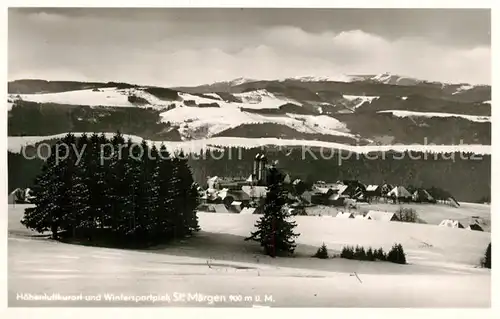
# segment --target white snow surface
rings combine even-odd
[[[355,137],[348,130],[343,123],[333,118],[326,116],[305,116],[293,114],[279,115],[265,115],[248,112],[244,112],[239,109],[232,107],[210,108],[199,108],[195,110],[189,107],[180,107],[161,113],[162,121],[171,123],[180,126],[180,131],[182,136],[186,136],[193,132],[204,132],[203,136],[210,137],[225,130],[245,124],[253,124],[272,123],[285,125],[300,132],[309,133],[316,133]]]
[[[19,222],[26,205],[8,205],[8,252],[9,306],[79,306],[83,305],[134,306],[189,306],[250,307],[254,305],[277,307],[461,307],[491,307],[491,270],[476,267],[491,239],[490,233],[418,224],[301,216],[296,216],[298,237],[295,258],[270,258],[264,255],[258,243],[243,240],[254,228],[258,215],[198,213],[201,231],[192,238],[146,251],[136,251],[71,245],[23,236],[27,231]],[[47,293],[95,295],[99,294],[173,296],[175,292],[225,297],[213,303],[206,299],[168,301],[90,302],[46,302],[24,301],[16,299],[16,292],[39,294]],[[338,253],[344,245],[364,245],[389,250],[394,243],[401,243],[407,255],[407,265],[399,265],[386,262],[372,262],[348,260],[338,258],[323,260],[311,257],[324,242],[330,253]],[[254,299],[240,302],[228,302],[229,295],[261,296],[260,302]],[[265,295],[273,298],[265,302]]]
[[[92,89],[70,91],[55,93],[25,94],[12,94],[8,97],[12,99],[18,99],[19,96],[22,100],[40,103],[51,103],[75,105],[100,106],[121,107],[136,107],[138,106],[128,101],[128,96],[133,94],[148,101],[150,107],[163,108],[171,104],[171,102],[161,100],[139,88],[121,89],[114,87],[110,88],[99,88],[97,92]]]
[[[491,117],[489,116],[468,115],[460,114],[449,113],[433,112],[419,112],[415,111],[395,110],[384,110],[377,113],[391,113],[397,117],[408,117],[412,116],[423,117],[458,117],[466,119],[470,121],[477,122],[491,122]]]
[[[312,147],[323,148],[329,150],[346,150],[354,153],[365,154],[371,152],[382,152],[395,151],[399,152],[410,151],[416,151],[433,153],[470,152],[480,155],[491,155],[491,145],[469,145],[465,144],[451,145],[401,145],[397,144],[393,145],[377,145],[357,146],[323,141],[309,140],[296,140],[272,138],[260,138],[256,139],[239,137],[215,137],[204,139],[178,142],[166,141],[147,141],[150,145],[154,144],[159,148],[163,142],[169,151],[183,150],[184,152],[197,153],[206,149],[217,149],[221,147],[231,147],[254,148],[269,145],[288,147],[302,147],[306,155],[309,148]],[[63,138],[67,133],[47,136],[8,136],[8,150],[12,152],[20,153],[22,148],[46,140]],[[135,142],[140,142],[144,139],[138,136],[123,134],[125,139],[131,138]],[[114,133],[104,133],[109,138],[113,137]],[[76,136],[80,136],[83,132],[71,132]],[[89,136],[93,132],[87,132]]]
[[[274,94],[266,90],[262,89],[258,90],[241,93],[232,94],[236,97],[240,98],[243,103],[236,103],[237,106],[240,107],[260,109],[273,109],[278,108],[282,105],[288,103],[292,103],[298,105],[303,105],[295,100],[279,97]]]
[[[213,97],[219,100],[222,100],[220,96],[218,94],[214,93],[205,93],[204,95]]]
[[[258,90],[234,95],[242,100],[242,103],[232,103],[221,101],[215,101],[207,98],[186,94],[180,94],[184,99],[194,100],[197,104],[204,103],[211,103],[215,102],[219,104],[220,108],[199,108],[180,106],[164,112],[160,114],[163,122],[169,122],[180,127],[181,136],[187,137],[193,134],[201,133],[203,137],[210,137],[228,129],[236,127],[244,124],[253,124],[272,123],[284,125],[303,133],[316,133],[343,136],[355,137],[346,127],[343,123],[331,117],[325,116],[304,116],[295,114],[277,115],[268,115],[242,111],[241,108],[254,109],[275,109],[286,103],[302,104],[295,101],[278,97],[271,93],[265,90]],[[176,102],[177,105],[182,102]]]
[[[15,100],[19,99],[40,103],[53,103],[75,105],[122,107],[137,107],[137,105],[133,104],[128,101],[128,96],[132,94],[145,99],[149,103],[144,107],[152,107],[161,109],[173,104],[179,107],[184,107],[184,100],[194,100],[197,104],[206,103],[218,103],[222,108],[229,107],[236,109],[243,107],[256,109],[277,108],[286,103],[293,103],[301,106],[297,101],[278,97],[266,90],[259,90],[236,94],[235,96],[240,97],[244,103],[232,103],[221,101],[220,96],[214,93],[204,94],[216,98],[216,100],[182,92],[179,93],[180,101],[164,101],[149,93],[140,88],[121,89],[113,88],[99,88],[97,92],[91,89],[70,91],[55,93],[27,94],[10,94],[8,99]]]

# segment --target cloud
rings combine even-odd
[[[9,79],[26,78],[38,78],[57,80],[116,81],[167,86],[194,85],[243,77],[263,79],[272,79],[306,75],[340,77],[344,74],[373,74],[388,72],[430,80],[450,82],[466,82],[474,84],[489,84],[491,80],[491,50],[489,46],[463,48],[441,45],[416,37],[402,37],[392,40],[356,29],[337,32],[307,32],[300,28],[292,26],[253,27],[239,30],[237,24],[232,28],[194,28],[191,24],[175,21],[131,21],[93,17],[68,17],[41,12],[31,14],[21,19],[9,19]]]

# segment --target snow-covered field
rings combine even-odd
[[[311,156],[308,152],[308,147],[327,148],[324,151],[325,156],[329,156],[331,150],[345,150],[353,153],[364,154],[371,152],[406,151],[410,150],[415,151],[428,152],[436,154],[454,152],[471,152],[477,155],[491,155],[491,145],[469,145],[465,144],[451,145],[380,145],[354,146],[330,142],[311,140],[296,140],[272,138],[261,138],[257,139],[236,137],[214,137],[210,138],[197,140],[178,142],[167,141],[163,142],[168,150],[178,150],[182,149],[186,152],[198,152],[204,149],[223,147],[233,147],[252,148],[270,145],[281,146],[285,147],[289,146],[304,147],[304,152],[307,156]],[[8,136],[8,151],[19,153],[23,147],[45,140],[63,138],[66,133],[47,136]],[[123,134],[126,139],[130,137],[133,141],[142,141],[142,138],[137,136]],[[161,141],[148,141],[149,145],[154,143],[158,148],[162,143]],[[108,138],[112,137],[114,133],[105,133]],[[74,135],[78,136],[82,134],[81,132],[73,132]],[[93,132],[86,132],[90,135]]]
[[[461,202],[459,207],[454,207],[444,204],[429,204],[407,203],[398,204],[384,203],[358,203],[357,208],[350,211],[354,214],[361,213],[365,213],[371,210],[378,210],[382,211],[395,212],[401,207],[414,209],[417,213],[420,219],[431,225],[438,225],[442,220],[446,219],[459,220],[465,227],[477,220],[482,223],[481,225],[485,231],[490,231],[491,223],[491,206],[486,204],[465,203]],[[308,213],[312,215],[332,216],[336,216],[339,211],[345,211],[345,208],[339,207],[340,208],[325,206],[316,206],[307,209]]]
[[[152,106],[166,106],[169,104],[142,90],[136,89],[99,88],[97,92],[91,89],[87,90],[79,90],[56,93],[26,94],[10,95],[10,99],[15,99],[19,96],[22,100],[40,103],[53,103],[75,105],[103,106],[124,107],[135,107],[135,105],[129,102],[128,99],[129,94],[136,94],[136,95],[146,99]]]
[[[414,111],[394,110],[384,110],[377,113],[391,113],[397,117],[413,117],[411,116],[420,117],[441,117],[445,118],[452,117],[457,117],[469,120],[475,122],[491,122],[491,116],[483,116],[469,115],[449,113],[431,112],[418,112]]]
[[[210,137],[223,131],[232,128],[245,124],[253,124],[272,123],[284,125],[303,133],[313,133],[343,136],[355,137],[346,127],[346,125],[331,117],[323,116],[304,116],[296,114],[276,115],[267,115],[241,111],[243,109],[277,109],[286,103],[301,104],[296,101],[279,97],[265,90],[258,90],[236,94],[234,96],[241,99],[242,103],[228,102],[222,101],[220,97],[214,93],[208,95],[218,100],[181,93],[181,96],[186,100],[194,100],[198,105],[203,104],[217,103],[219,108],[203,108],[183,107],[179,105],[182,102],[174,102],[178,106],[174,109],[161,113],[162,122],[168,122],[180,126],[181,136],[188,136],[202,132],[202,136],[206,137]]]
[[[296,114],[276,115],[265,115],[242,111],[233,105],[216,108],[200,108],[194,109],[190,107],[180,107],[161,113],[162,121],[171,123],[180,126],[180,131],[182,136],[186,136],[193,132],[205,130],[204,136],[210,137],[225,130],[245,124],[253,124],[272,123],[284,125],[304,133],[316,133],[332,135],[355,137],[346,127],[346,125],[331,117],[325,116],[305,116]]]
[[[145,251],[134,251],[78,246],[27,237],[28,232],[19,222],[25,205],[10,205],[8,214],[9,224],[8,256],[9,306],[121,306],[126,305],[149,306],[251,306],[256,304],[274,307],[490,307],[490,271],[476,267],[490,240],[490,234],[416,224],[371,222],[359,220],[341,220],[330,217],[297,217],[299,237],[296,257],[271,259],[262,255],[258,244],[244,241],[259,216],[253,215],[221,214],[199,214],[200,225],[203,231],[195,237],[178,243]],[[403,244],[409,265],[397,265],[392,263],[351,261],[337,258],[322,260],[309,257],[324,242],[332,252],[337,251],[344,245],[364,245],[388,249],[395,241]],[[16,298],[19,293],[101,296],[101,301],[23,301]],[[144,296],[170,296],[172,301],[123,301],[105,302],[106,294]],[[182,301],[180,293],[192,294],[191,299]],[[219,300],[211,304],[209,299],[219,295]],[[244,298],[242,302],[232,301],[240,297]]]

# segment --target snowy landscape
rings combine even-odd
[[[252,229],[257,215],[244,215],[199,213],[202,232],[192,239],[164,247],[154,247],[147,251],[131,251],[70,245],[39,238],[29,238],[26,230],[19,222],[25,207],[21,205],[9,205],[9,305],[14,306],[120,306],[129,305],[152,306],[200,306],[249,307],[254,306],[291,307],[490,307],[491,274],[489,270],[479,268],[479,261],[491,239],[489,233],[427,225],[339,219],[332,217],[297,217],[299,237],[296,257],[272,259],[262,255],[258,245],[242,241]],[[358,244],[389,248],[395,242],[402,242],[408,255],[408,266],[388,263],[356,261],[337,258],[321,260],[310,257],[323,242],[333,251],[339,252],[344,244]],[[172,294],[176,293],[198,293],[207,296],[225,296],[236,295],[260,297],[262,301],[216,302],[211,305],[208,300],[174,301],[141,301],[104,301],[104,294],[140,296]],[[14,299],[18,292],[37,294],[59,293],[63,295],[102,295],[102,301],[23,301]],[[265,302],[266,295],[273,300]]]

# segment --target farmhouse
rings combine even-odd
[[[418,189],[413,193],[412,198],[414,202],[425,203],[432,203],[436,202],[434,198],[430,195],[428,191],[424,189]]]
[[[397,216],[394,212],[381,211],[371,210],[366,214],[365,219],[369,220],[382,221],[386,222],[393,221],[399,221],[399,220]]]
[[[25,196],[25,191],[19,188],[17,188],[11,192],[8,196],[8,204],[13,204],[17,203],[24,202]]]
[[[464,228],[464,226],[457,220],[444,219],[439,225],[439,226],[443,227],[458,228]]]
[[[348,196],[349,198],[356,199],[363,199],[366,191],[366,186],[357,180],[343,180],[341,181],[337,181],[337,185],[345,186],[345,189],[343,189],[342,194]]]
[[[216,176],[212,177],[209,177],[207,180],[208,189],[214,189],[219,190],[223,189],[234,190],[240,190],[243,185],[249,185],[250,183],[246,180],[244,178],[234,177],[221,177]]]
[[[467,228],[469,230],[479,231],[483,231],[483,229],[479,224],[475,223],[474,224],[470,224]]]
[[[236,213],[240,213],[242,210],[244,206],[244,204],[240,201],[234,201],[230,203],[229,211]]]
[[[460,207],[460,205],[456,199],[452,197],[449,197],[446,201],[449,205],[456,208]]]
[[[388,194],[387,192],[387,196],[394,199],[394,200],[400,202],[398,201],[409,202],[412,198],[412,196],[405,187],[401,186],[395,186]]]
[[[380,186],[380,190],[381,196],[387,196],[387,195],[394,187],[392,185],[388,184],[382,184],[384,185]]]
[[[382,186],[378,185],[368,185],[367,187],[366,185],[365,197],[369,200],[374,198],[378,198],[382,196]]]
[[[348,186],[344,185],[335,184],[328,188],[324,187],[316,187],[311,195],[311,203],[316,204],[320,204],[334,206],[343,206],[346,199],[350,197],[344,193],[347,191]]]

